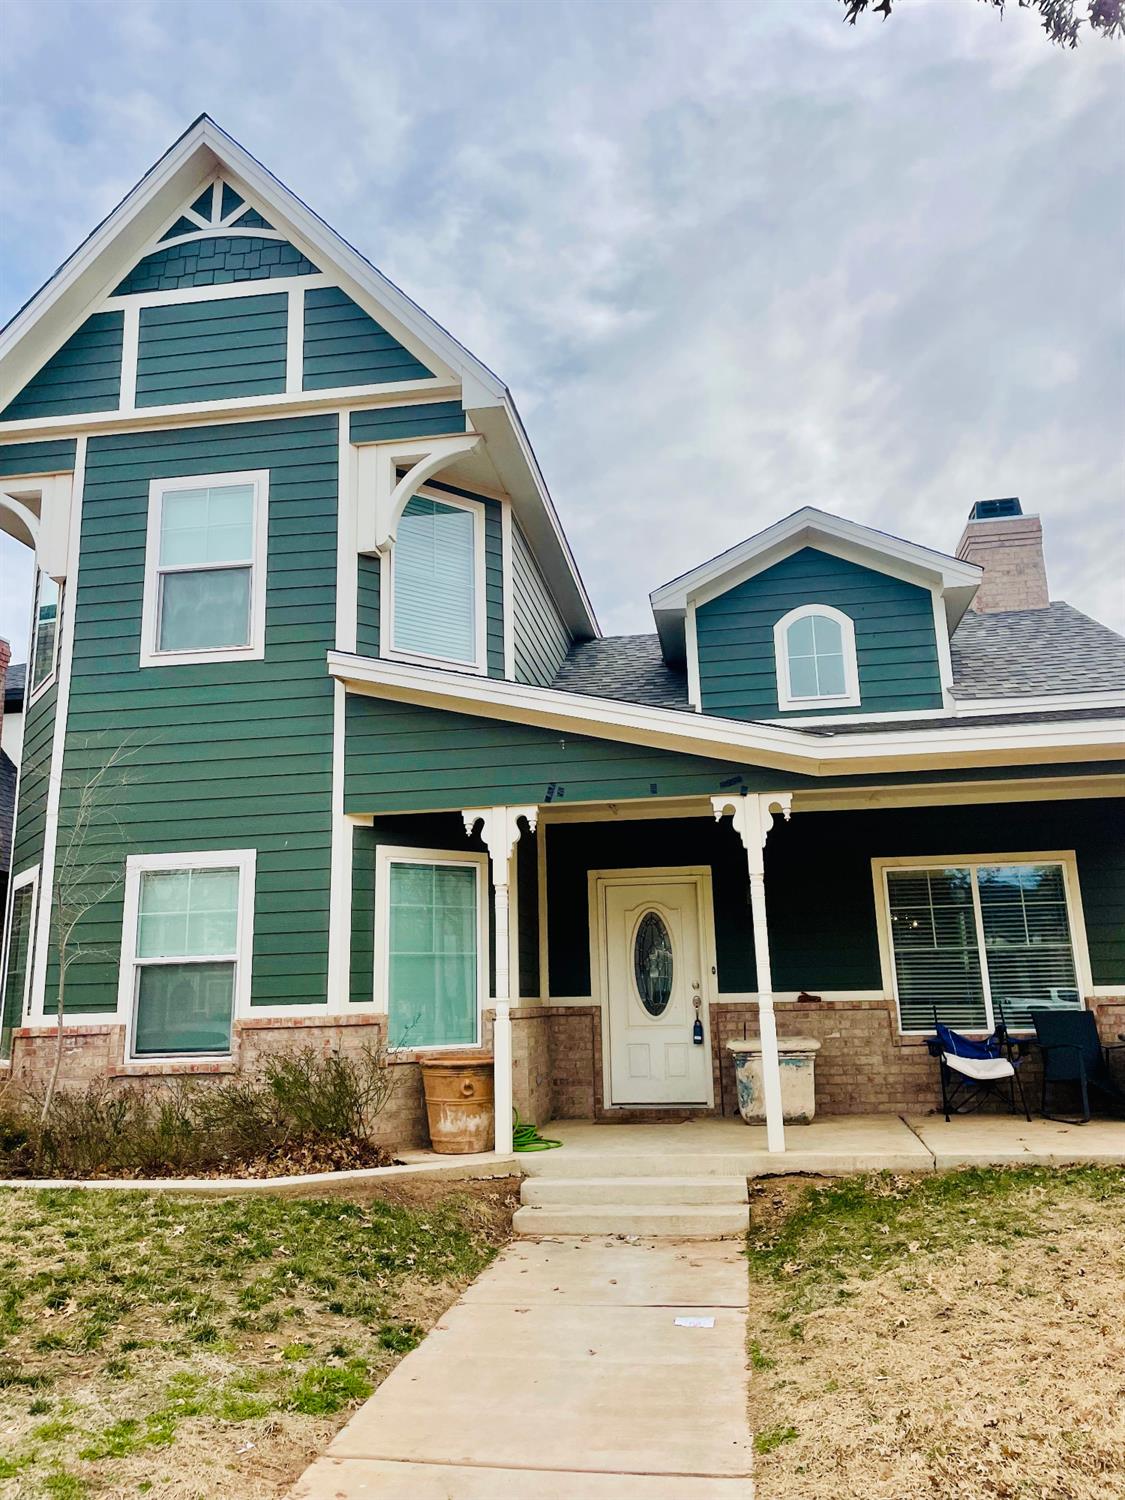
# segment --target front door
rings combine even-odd
[[[597,878],[603,986],[608,1019],[611,1105],[706,1105],[709,1101],[710,1061],[707,1006],[708,987],[702,913],[707,881],[697,874],[642,878],[605,874]],[[697,1014],[704,1030],[701,1043],[693,1039]]]

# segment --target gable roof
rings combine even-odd
[[[723,592],[804,547],[814,547],[924,586],[940,588],[950,630],[954,629],[968,607],[983,574],[980,567],[808,505],[800,510],[654,590],[649,596],[665,656],[676,663],[686,656],[685,617],[689,603],[700,603]]]
[[[593,608],[512,396],[500,378],[327,223],[206,114],[200,115],[0,331],[0,411],[59,349],[124,276],[160,239],[218,173],[252,204],[267,210],[270,223],[338,282],[342,289],[435,373],[433,381],[416,383],[424,391],[457,389],[472,428],[483,435],[493,467],[515,506],[525,533],[571,631],[580,639],[601,635]]]

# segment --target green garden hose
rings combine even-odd
[[[562,1141],[542,1137],[533,1124],[521,1122],[518,1110],[513,1107],[513,1150],[518,1152],[541,1151],[561,1147]]]

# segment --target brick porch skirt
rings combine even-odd
[[[822,1043],[816,1062],[816,1103],[819,1114],[927,1114],[941,1101],[937,1065],[923,1041],[898,1036],[893,1001],[874,1000],[777,1004],[778,1036],[811,1035]],[[607,1111],[603,1095],[603,1056],[600,1009],[594,1005],[523,1005],[513,1009],[513,1097],[522,1118],[541,1125],[552,1119],[579,1118],[607,1120],[677,1118],[700,1111]],[[233,1057],[228,1060],[182,1064],[125,1062],[123,1027],[94,1021],[66,1028],[62,1085],[79,1088],[101,1078],[158,1087],[174,1076],[205,1078],[256,1070],[269,1055],[300,1046],[347,1052],[382,1043],[386,1017],[367,1014],[352,1016],[245,1019],[235,1023]],[[393,1149],[429,1144],[417,1054],[395,1054],[396,1087],[380,1120],[379,1139]],[[716,1114],[737,1115],[733,1065],[724,1043],[757,1032],[757,1007],[752,1004],[712,1004],[710,1011]],[[11,1077],[30,1088],[44,1084],[55,1062],[54,1028],[22,1028],[14,1033]],[[1125,1032],[1125,997],[1089,1000],[1106,1044]],[[1023,1070],[1024,1087],[1034,1111],[1040,1078],[1033,1057]],[[484,1047],[491,1048],[493,1012],[484,1018]]]

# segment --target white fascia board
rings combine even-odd
[[[813,507],[805,507],[650,593],[650,601],[666,655],[682,653],[683,615],[689,600],[699,604],[722,593],[809,545],[873,567],[924,587],[941,586],[951,631],[968,606],[982,576],[982,568]]]
[[[503,383],[207,116],[202,117],[172,146],[0,334],[0,405],[4,404],[81,323],[96,301],[105,295],[148,248],[170,215],[219,171],[281,221],[275,225],[338,272],[345,290],[364,295],[400,324],[410,343],[422,346],[461,378],[468,374],[476,389],[489,392],[498,404],[505,398]]]
[[[985,724],[953,731],[938,721],[932,729],[878,732],[830,738],[788,727],[728,720],[708,715],[632,704],[505,681],[431,670],[330,651],[327,660],[330,674],[356,692],[487,717],[754,765],[788,769],[814,776],[848,772],[889,771],[996,764],[1125,759],[1125,720],[1066,721],[1018,726]]]

